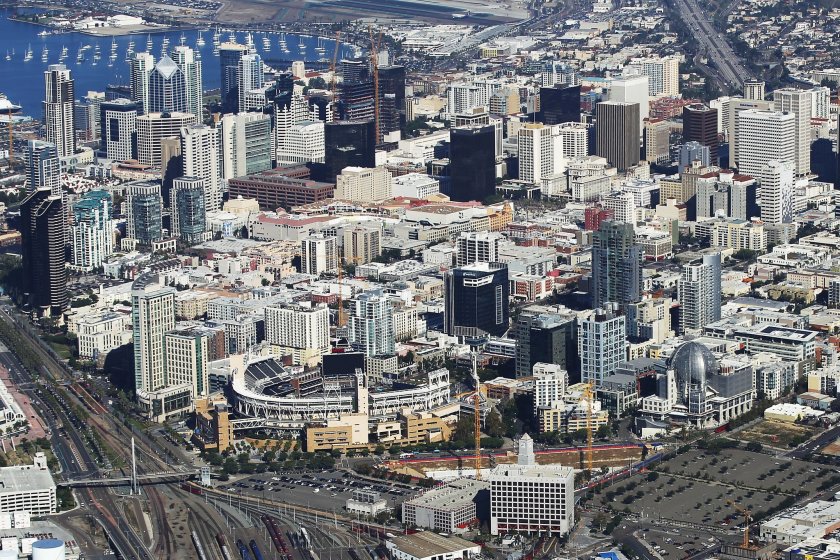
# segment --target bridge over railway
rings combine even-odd
[[[122,476],[124,477],[74,479],[56,482],[58,486],[74,488],[127,486],[132,484],[132,476]],[[143,474],[136,475],[136,485],[150,485],[177,482],[181,482],[195,478],[198,478],[198,474],[194,472],[184,471],[170,471],[166,472]]]

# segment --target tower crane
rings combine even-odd
[[[481,480],[481,385],[477,370],[477,356],[476,352],[471,352],[471,373],[476,392],[473,394],[474,414],[475,462],[475,476],[476,480]]]
[[[744,528],[742,548],[747,549],[753,548],[753,546],[750,542],[749,534],[750,528],[750,524],[752,520],[752,515],[751,511],[731,500],[727,500],[726,504],[730,505],[744,517]]]
[[[331,80],[330,89],[334,99],[335,99],[336,91],[337,78],[336,74],[337,70],[337,57],[338,57],[341,39],[341,32],[337,30],[335,38],[335,46],[333,55],[330,67],[331,74],[332,76]]]
[[[372,28],[368,27],[371,45],[370,57],[373,74],[374,90],[374,110],[375,132],[376,144],[379,144],[381,141],[379,105],[380,104],[379,91],[378,56],[382,40],[382,31],[380,31],[375,41]]]
[[[586,384],[583,393],[583,397],[586,401],[587,405],[586,418],[587,447],[586,448],[586,469],[589,473],[590,478],[592,477],[593,467],[593,436],[592,417],[594,394],[594,383],[591,382]]]

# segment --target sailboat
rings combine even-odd
[[[6,61],[10,61],[12,57],[8,50],[6,52],[5,59]]]
[[[221,32],[219,27],[217,26],[214,30],[212,38],[212,41],[214,45],[219,45],[221,41]]]
[[[45,64],[48,60],[49,51],[46,45],[44,45],[41,55],[41,61]]]
[[[326,49],[324,45],[324,39],[320,37],[318,39],[318,44],[316,48],[315,49],[317,53],[323,56],[325,54],[326,50]]]
[[[24,62],[28,62],[33,58],[33,54],[32,49],[30,44],[27,49],[24,56]]]
[[[153,42],[151,38],[150,33],[147,37],[146,50],[147,53],[151,53],[151,52],[153,48]]]
[[[198,47],[202,47],[206,44],[204,38],[203,40],[202,32],[199,32],[198,37],[196,41],[196,46]]]
[[[253,50],[254,48],[254,42],[253,37],[249,31],[246,36],[246,46]]]
[[[66,46],[62,46],[62,48],[61,53],[59,57],[59,61],[62,62],[67,59],[68,53],[68,49]]]
[[[271,45],[270,40],[268,36],[264,36],[262,40],[263,44],[263,50],[266,51],[270,51],[271,49]]]

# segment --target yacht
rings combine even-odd
[[[16,113],[20,111],[22,107],[13,103],[9,101],[6,95],[0,92],[0,114],[7,115]]]
[[[67,57],[68,55],[68,48],[65,46],[63,46],[59,57],[59,61],[63,62]]]
[[[203,40],[202,32],[199,32],[198,37],[196,41],[196,46],[198,47],[202,47],[206,44],[204,38]]]
[[[27,49],[24,56],[24,62],[28,62],[33,58],[33,54],[32,49],[30,44]]]
[[[10,61],[12,57],[8,50],[7,51],[5,56],[5,60],[7,61]]]
[[[41,56],[41,61],[45,64],[48,60],[49,51],[46,45],[44,45]]]
[[[49,33],[47,30],[42,30],[36,35],[43,37],[44,37],[50,34]]]
[[[147,37],[146,50],[147,54],[151,52],[153,48],[153,42],[151,38],[150,33]]]

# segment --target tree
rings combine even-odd
[[[233,474],[237,474],[239,471],[239,465],[237,461],[233,457],[229,457],[224,460],[224,463],[222,468],[224,473],[229,475]]]
[[[758,442],[753,441],[749,441],[745,446],[745,450],[753,452],[761,452],[763,448],[762,444]]]
[[[599,426],[595,434],[598,439],[607,439],[610,434],[610,430],[609,425],[606,424]]]
[[[451,440],[464,444],[473,440],[474,438],[474,420],[472,416],[468,415],[463,415],[457,421],[455,429],[452,434]]]
[[[494,409],[487,414],[485,421],[485,433],[490,436],[496,438],[504,436],[505,428],[502,422],[501,416]]]

